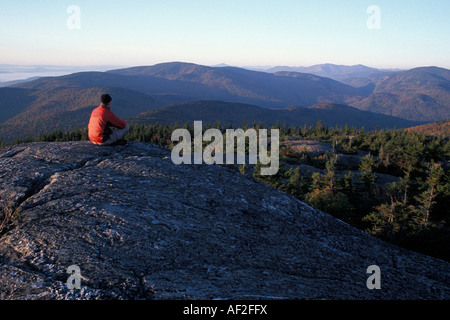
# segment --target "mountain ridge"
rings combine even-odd
[[[275,73],[281,71],[289,71],[305,73],[309,73],[320,76],[329,78],[337,81],[341,81],[352,78],[361,77],[365,77],[373,74],[389,72],[393,72],[400,71],[399,69],[382,69],[370,67],[361,64],[353,65],[339,65],[328,63],[323,64],[319,64],[306,67],[281,66],[277,66],[264,70],[267,72]]]
[[[381,129],[404,128],[415,125],[415,122],[360,110],[349,106],[329,103],[320,104],[309,107],[293,106],[281,109],[277,108],[273,109],[263,108],[258,106],[246,104],[216,101],[201,100],[167,106],[161,109],[147,111],[136,116],[132,119],[139,123],[152,124],[156,123],[167,124],[174,124],[178,122],[181,125],[187,122],[191,123],[197,120],[201,120],[206,124],[213,125],[218,121],[223,125],[227,125],[231,124],[235,127],[239,127],[244,122],[248,125],[260,123],[264,126],[270,127],[276,124],[291,126],[315,126],[319,120],[324,125],[331,127],[344,127],[345,125],[359,127],[363,127],[368,130]]]
[[[403,72],[390,74],[376,81],[374,91],[366,98],[352,104],[359,109],[371,111],[397,116],[403,114],[405,119],[421,119],[425,121],[434,121],[448,119],[450,112],[450,70],[436,67],[419,67]],[[404,112],[408,109],[408,113]]]
[[[284,74],[272,74],[265,72],[255,71],[234,67],[209,67],[190,63],[170,62],[150,66],[121,69],[108,71],[113,74],[152,77],[157,77],[161,79],[175,81],[183,81],[205,85],[209,88],[221,89],[232,95],[226,99],[217,96],[216,100],[222,100],[226,101],[239,99],[242,103],[251,103],[267,107],[284,107],[290,104],[312,105],[319,102],[344,102],[351,96],[367,94],[362,90],[352,87],[333,80],[312,75],[298,73],[298,77],[284,77]],[[320,93],[310,94],[310,90],[319,90]],[[301,94],[295,92],[302,89]],[[267,92],[273,92],[270,96]]]

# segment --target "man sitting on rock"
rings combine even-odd
[[[129,126],[125,121],[120,119],[110,110],[112,102],[111,96],[107,94],[103,94],[101,97],[101,105],[92,111],[88,127],[89,137],[90,141],[97,145],[105,146],[112,145],[125,145],[127,141],[122,139],[129,130]],[[111,130],[111,127],[116,127],[116,130]]]

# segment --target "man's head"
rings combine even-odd
[[[101,97],[101,102],[102,106],[106,107],[110,107],[110,106],[112,99],[110,95],[108,94],[103,94]]]

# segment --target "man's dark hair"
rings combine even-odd
[[[112,99],[110,95],[108,94],[103,94],[101,97],[101,103],[104,105],[106,105],[112,101]]]

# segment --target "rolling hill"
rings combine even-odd
[[[100,72],[82,72],[60,77],[48,77],[12,86],[13,87],[47,91],[61,87],[93,88],[98,87],[117,87],[135,91],[146,94],[172,94],[189,97],[189,101],[202,99],[232,101],[255,104],[265,107],[276,107],[283,108],[289,105],[304,105],[308,106],[323,102],[348,103],[368,96],[369,92],[361,88],[356,88],[330,79],[308,74],[282,72],[273,74],[232,67],[209,67],[189,63],[174,62],[142,67],[137,67]]]
[[[88,123],[90,114],[93,108],[99,105],[99,98],[102,93],[108,92],[114,96],[114,110],[117,115],[123,118],[129,118],[153,108],[158,108],[166,104],[156,97],[152,97],[141,93],[121,88],[101,87],[87,88],[63,87],[53,89],[43,90],[16,88],[4,88],[0,89],[0,133],[0,140],[10,141],[17,137],[22,138],[29,135],[35,136],[40,132],[47,132],[59,129],[66,130],[76,127],[85,127]],[[11,98],[7,99],[5,93],[8,93],[14,97],[15,101]],[[9,108],[12,104],[16,108]]]
[[[235,127],[240,127],[244,121],[247,125],[251,125],[255,123],[260,123],[265,126],[271,126],[279,122],[280,125],[309,126],[315,126],[319,120],[325,125],[332,127],[344,127],[345,125],[354,126],[359,128],[363,126],[366,130],[374,130],[377,126],[381,129],[388,128],[406,128],[418,123],[406,120],[389,116],[359,110],[355,108],[344,105],[332,104],[320,104],[309,107],[304,107],[294,106],[282,109],[270,109],[252,105],[219,101],[195,101],[192,102],[167,106],[161,109],[148,111],[137,116],[132,120],[139,123],[152,124],[152,123],[171,124],[177,123],[181,125],[187,122],[191,124],[197,120],[202,120],[204,125],[213,125],[218,121],[224,126],[231,124]]]
[[[427,135],[436,136],[446,138],[450,138],[450,119],[446,119],[448,120],[443,120],[427,124],[411,127],[407,129],[409,131],[426,134]]]
[[[276,67],[268,70],[268,72],[296,72],[309,73],[333,79],[357,88],[363,88],[369,93],[367,97],[349,104],[359,109],[420,121],[434,121],[446,119],[450,116],[450,70],[436,67],[422,67],[404,71],[396,70],[386,70],[371,68],[362,65],[346,66],[326,64],[307,67]]]
[[[304,105],[308,106],[323,102],[348,103],[368,96],[369,92],[363,88],[356,88],[330,79],[308,74],[292,72],[284,72],[270,73],[254,71],[233,67],[209,67],[187,63],[173,62],[144,67],[136,67],[109,71],[108,73],[117,75],[139,77],[144,81],[156,78],[167,86],[165,90],[178,94],[194,96],[200,99],[231,101],[258,105],[271,108],[283,108],[290,105]]]
[[[435,121],[449,118],[450,114],[450,70],[434,67],[423,67],[395,73],[385,76],[380,79],[374,79],[374,90],[369,96],[359,101],[350,104],[359,109],[396,116],[411,120],[426,121]]]

